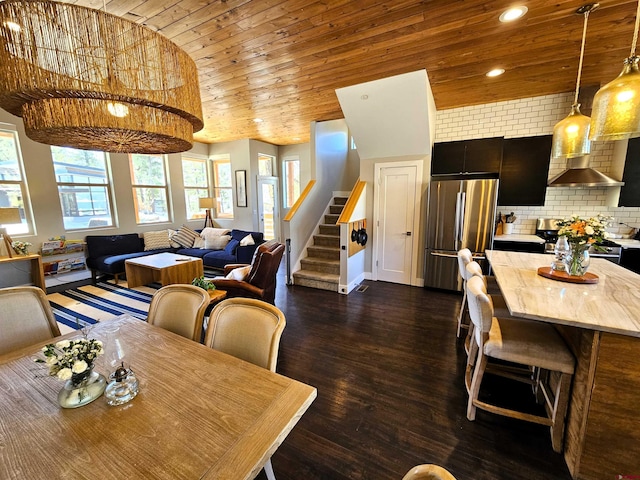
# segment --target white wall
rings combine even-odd
[[[573,97],[573,93],[565,93],[438,111],[436,129],[436,142],[503,136],[510,138],[553,134],[553,126],[569,113]],[[640,208],[620,207],[609,207],[609,197],[612,193],[609,188],[593,188],[549,187],[547,191],[544,207],[530,207],[499,205],[501,212],[514,212],[518,218],[514,226],[514,233],[534,233],[536,219],[544,217],[566,217],[575,214],[590,216],[600,213],[615,217],[615,224],[609,230],[613,232],[627,233],[630,229],[616,224],[622,222],[640,225]],[[614,161],[614,151],[618,142],[592,142],[592,152],[590,158],[590,166],[608,175],[620,178],[618,165]],[[565,169],[566,164],[565,160],[551,159],[549,179]]]

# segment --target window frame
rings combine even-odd
[[[134,211],[137,225],[147,225],[169,223],[172,221],[172,211],[169,192],[170,192],[170,187],[168,163],[168,155],[164,154],[128,154]],[[157,220],[144,221],[141,217],[141,212],[138,198],[137,191],[143,189],[157,189],[163,191],[164,200],[166,207],[166,218],[160,218]],[[139,158],[142,157],[147,157],[160,158],[163,172],[163,183],[159,184],[148,184],[136,183],[134,171],[134,158]]]
[[[282,162],[282,177],[283,193],[282,197],[283,201],[283,208],[288,209],[292,207],[301,195],[300,162],[300,157],[296,155],[283,157]],[[290,179],[289,174],[288,163],[293,163],[297,164],[298,176],[298,190],[297,195],[294,194],[295,198],[290,201],[289,194],[289,187],[290,189],[289,181]],[[295,190],[295,185],[291,185],[291,189]]]
[[[3,227],[9,235],[16,236],[36,235],[36,229],[33,214],[27,179],[25,171],[21,145],[19,136],[15,125],[0,122],[0,132],[3,132],[12,137],[15,150],[15,156],[17,163],[17,170],[21,179],[15,180],[1,178],[2,174],[0,172],[0,185],[4,185],[18,187],[21,199],[18,201],[18,205],[14,205],[12,201],[8,207],[18,207],[21,211],[22,224],[8,225]]]
[[[190,197],[195,193],[195,198],[205,197],[206,198],[211,197],[211,174],[209,166],[209,159],[204,156],[190,154],[181,156],[181,161],[183,184],[185,199],[185,215],[187,220],[199,220],[205,218],[205,212],[196,205],[192,215],[190,215]],[[205,185],[188,185],[185,176],[185,170],[184,168],[185,162],[190,162],[201,163],[204,165],[205,175]]]
[[[231,156],[228,154],[220,154],[210,157],[213,189],[213,197],[216,205],[215,212],[215,218],[226,219],[233,219],[235,214],[234,209],[234,197],[233,174],[231,162]],[[219,165],[228,165],[229,171],[229,185],[220,186]],[[223,208],[222,192],[226,192],[228,196],[228,209]]]

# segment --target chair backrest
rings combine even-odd
[[[484,342],[484,335],[489,333],[492,324],[494,313],[493,303],[491,298],[486,292],[486,287],[482,277],[474,276],[467,281],[467,285],[469,309],[469,313],[474,326],[474,334],[478,345],[482,346]]]
[[[469,249],[463,248],[457,252],[459,271],[460,275],[464,281],[468,280],[469,276],[466,269],[467,264],[473,261],[472,253]]]
[[[283,312],[275,306],[261,300],[239,297],[223,300],[215,307],[211,313],[205,339],[205,345],[275,372],[280,341],[286,322]]]
[[[271,240],[260,245],[256,251],[251,265],[251,269],[245,280],[249,283],[261,289],[265,290],[264,300],[273,303],[275,298],[276,276],[285,249],[283,245],[274,240]]]
[[[479,263],[475,261],[472,261],[467,264],[466,269],[467,280],[472,277],[476,276],[482,279],[485,287],[485,294],[487,287],[487,280],[485,276]]]
[[[403,478],[403,480],[456,480],[454,476],[442,467],[432,464],[424,464],[413,467]]]
[[[48,301],[42,289],[35,287],[28,286],[24,287],[15,287],[0,289],[0,354],[4,354],[60,335],[60,331]]]
[[[150,304],[147,322],[200,343],[204,314],[209,304],[210,297],[207,291],[199,287],[186,284],[172,284],[160,288],[153,296]]]

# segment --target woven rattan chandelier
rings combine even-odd
[[[46,144],[112,152],[143,153],[174,153],[192,148],[193,133],[203,127],[201,103],[197,73],[194,61],[175,44],[154,31],[119,17],[101,11],[75,5],[50,1],[8,0],[0,3],[0,108],[23,118],[27,137]]]

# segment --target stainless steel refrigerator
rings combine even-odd
[[[462,281],[458,272],[457,251],[463,248],[469,248],[473,255],[479,259],[484,258],[484,250],[492,248],[494,230],[495,226],[498,185],[498,178],[480,178],[468,175],[448,176],[434,176],[429,184],[427,218],[425,268],[425,287],[461,291]]]

